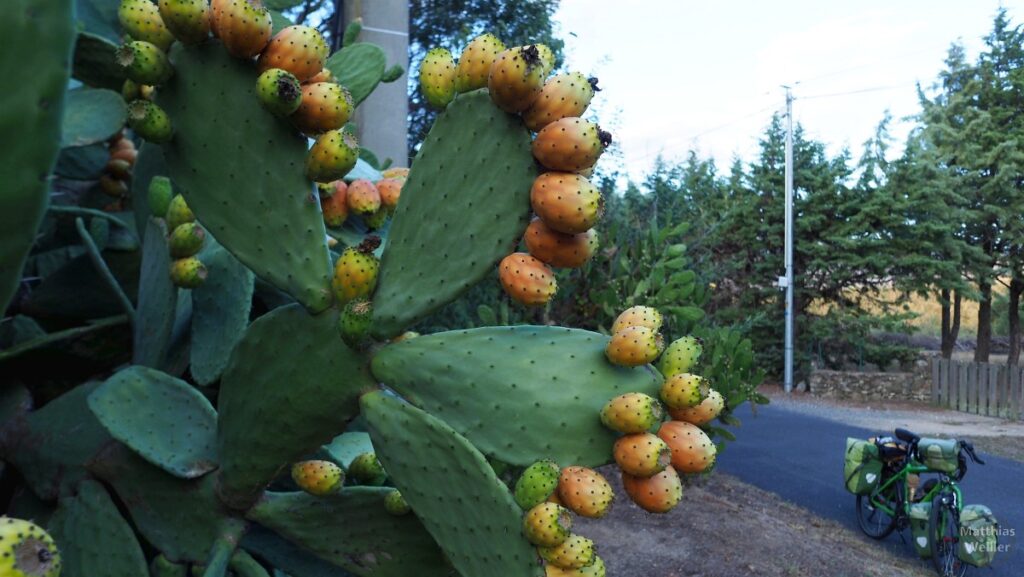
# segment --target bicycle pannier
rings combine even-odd
[[[938,439],[922,438],[918,444],[918,455],[923,465],[934,471],[946,473],[952,473],[957,469],[959,456],[960,444],[956,439]]]
[[[960,514],[958,557],[964,562],[977,567],[984,567],[990,565],[998,548],[998,538],[999,526],[997,521],[988,507],[981,505],[969,505],[964,507]]]
[[[913,543],[916,551],[920,557],[925,558],[931,557],[931,540],[928,529],[930,522],[931,502],[922,502],[909,505],[909,519]]]
[[[846,489],[853,494],[862,495],[870,493],[879,482],[883,464],[879,457],[877,446],[873,442],[851,438],[847,438],[844,468],[844,477]]]

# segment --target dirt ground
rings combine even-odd
[[[981,453],[989,453],[1024,462],[1024,422],[1007,420],[950,410],[910,401],[855,401],[824,399],[800,391],[787,396],[778,385],[763,386],[760,391],[771,399],[772,404],[853,425],[890,433],[897,425],[925,436],[968,438]]]
[[[666,515],[649,514],[635,506],[625,495],[615,467],[607,467],[601,471],[614,486],[618,497],[608,517],[597,520],[577,518],[573,530],[593,539],[606,563],[608,575],[616,577],[738,577],[747,576],[790,577],[916,577],[934,574],[928,565],[915,559],[908,544],[907,555],[895,555],[850,529],[819,517],[768,492],[763,491],[722,473],[716,473],[685,489],[683,503]]]

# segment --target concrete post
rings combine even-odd
[[[393,166],[407,166],[408,152],[408,109],[407,78],[405,75],[393,83],[381,83],[369,97],[358,107],[354,120],[358,126],[357,136],[361,145],[374,152],[383,163],[388,158],[393,159]],[[404,0],[344,0],[344,20],[346,24],[357,18],[362,18],[363,27],[359,40],[380,45],[387,57],[387,65],[399,64],[408,71],[408,25],[409,19],[408,2]]]

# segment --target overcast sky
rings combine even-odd
[[[566,67],[599,76],[602,89],[593,103],[600,122],[610,125],[625,154],[629,174],[640,179],[657,157],[680,158],[691,148],[713,157],[724,170],[735,154],[749,161],[756,156],[758,139],[774,111],[784,108],[783,84],[794,85],[794,117],[812,137],[827,143],[832,154],[849,145],[855,160],[887,108],[894,115],[893,134],[902,140],[911,124],[899,120],[918,111],[915,81],[929,87],[941,69],[949,44],[962,40],[972,60],[983,46],[981,38],[989,32],[998,6],[1006,6],[1014,24],[1024,17],[1024,0],[874,0],[840,1],[805,0],[765,1],[615,0],[562,0],[556,19],[566,43]]]

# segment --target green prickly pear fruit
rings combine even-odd
[[[193,256],[176,260],[172,262],[170,273],[172,283],[179,288],[193,289],[202,285],[206,280],[208,273],[207,268],[197,257]]]
[[[376,456],[375,453],[369,452],[361,454],[354,459],[349,466],[348,471],[349,476],[362,485],[369,485],[378,486],[383,484],[386,479],[386,473]]]
[[[550,460],[542,460],[534,463],[525,469],[515,484],[514,493],[515,500],[522,509],[528,510],[545,501],[557,490],[560,470],[557,464]]]
[[[332,286],[336,298],[341,304],[345,304],[357,298],[369,296],[375,289],[379,267],[379,261],[373,253],[380,244],[380,239],[372,235],[367,237],[359,246],[346,248],[335,264]]]
[[[321,207],[325,225],[332,228],[339,227],[343,225],[348,216],[347,191],[348,186],[344,181],[340,179],[327,184],[318,184]]]
[[[581,267],[593,257],[599,246],[596,229],[577,234],[567,234],[556,231],[547,226],[541,219],[537,218],[530,223],[524,235],[524,239],[530,255],[553,267],[572,268]]]
[[[505,50],[505,46],[494,34],[486,33],[473,38],[461,53],[456,70],[455,90],[459,93],[464,93],[487,86],[491,67],[498,55]]]
[[[283,29],[276,34],[260,55],[256,66],[260,72],[274,68],[283,69],[294,75],[301,82],[305,82],[322,71],[330,51],[328,44],[317,29],[302,25],[292,25]]]
[[[687,373],[679,373],[667,378],[662,385],[660,392],[660,397],[670,410],[675,409],[683,409],[697,406],[708,396],[709,386],[704,378]]]
[[[183,224],[196,221],[196,217],[186,203],[184,197],[179,194],[173,196],[170,201],[165,215],[165,219],[169,230],[174,230]]]
[[[577,234],[586,232],[598,222],[603,212],[603,201],[600,190],[584,177],[576,174],[560,172],[548,172],[537,177],[531,187],[531,207],[550,229],[567,234]]]
[[[178,226],[171,232],[168,243],[171,257],[177,259],[190,257],[196,255],[201,249],[205,240],[206,233],[202,226],[195,222],[189,222]]]
[[[340,179],[353,169],[358,159],[359,149],[354,135],[337,130],[331,130],[320,135],[308,153],[306,165],[306,176],[310,179],[317,182],[329,182]]]
[[[608,401],[599,413],[602,424],[613,430],[624,433],[641,433],[651,431],[660,423],[664,416],[664,409],[659,401],[644,393],[634,392],[620,395]]]
[[[715,461],[717,450],[710,438],[704,431],[694,424],[681,421],[668,421],[662,425],[657,434],[659,438],[663,440],[671,450],[671,464],[678,472],[687,473],[700,473],[705,471],[713,465]]]
[[[563,505],[579,515],[590,518],[599,518],[605,516],[610,509],[614,496],[611,486],[605,478],[595,470],[580,466],[571,466],[563,468],[560,474],[558,489],[558,494]]]
[[[666,378],[681,373],[688,373],[696,365],[703,351],[703,345],[699,338],[688,335],[675,340],[667,347],[658,367],[660,371]]]
[[[546,76],[544,64],[535,45],[510,48],[502,52],[493,63],[488,75],[488,89],[493,102],[502,110],[512,113],[519,113],[529,108],[540,94]]]
[[[291,117],[292,121],[301,132],[308,135],[315,135],[342,128],[349,120],[354,110],[354,102],[349,91],[340,85],[332,82],[319,82],[302,85],[302,96],[300,105]]]
[[[704,400],[693,408],[673,409],[669,411],[670,415],[674,420],[683,421],[699,426],[705,425],[721,414],[725,407],[725,402],[723,397],[718,391],[711,389]]]
[[[623,485],[626,492],[635,503],[646,511],[654,513],[666,513],[675,507],[681,500],[683,488],[679,475],[674,468],[670,465],[661,472],[647,478],[634,476],[623,471],[622,475]]]
[[[630,326],[612,335],[611,340],[606,348],[606,356],[611,363],[622,366],[639,366],[653,362],[663,350],[664,346],[662,336],[658,333],[646,327],[638,326]]]
[[[175,39],[164,23],[157,6],[149,0],[121,0],[118,10],[118,20],[122,27],[131,38],[153,44],[166,52]]]
[[[267,110],[276,116],[282,117],[287,116],[295,112],[301,103],[302,91],[298,79],[290,73],[282,69],[272,68],[261,73],[257,80],[257,86],[256,91],[258,100]]]
[[[166,218],[173,196],[174,196],[170,179],[164,176],[156,176],[151,179],[148,189],[148,197],[149,207],[152,215],[159,218]]]
[[[565,569],[549,564],[545,566],[545,577],[606,577],[606,569],[603,560],[595,554],[593,563],[587,566],[573,569]]]
[[[562,569],[577,569],[593,564],[595,555],[594,544],[590,539],[577,535],[570,535],[563,543],[554,547],[539,547],[538,552],[545,561]]]
[[[557,291],[557,282],[551,268],[536,258],[528,254],[516,252],[506,256],[499,264],[499,279],[503,288],[510,298],[524,305],[531,306],[538,306],[547,303]]]
[[[384,207],[370,214],[363,215],[363,219],[369,230],[373,231],[380,230],[387,222],[389,214],[387,210]]]
[[[603,130],[595,123],[576,117],[565,117],[550,123],[539,131],[532,145],[533,156],[548,170],[568,172],[577,172],[591,168],[612,141],[611,134]]]
[[[159,0],[159,13],[164,23],[171,33],[180,41],[185,44],[197,44],[207,39],[210,33],[210,9],[208,0]]]
[[[596,91],[598,82],[596,78],[588,78],[578,71],[554,76],[548,79],[533,104],[523,115],[524,122],[529,129],[536,132],[553,122],[568,117],[581,117],[587,109]]]
[[[387,493],[385,496],[384,502],[385,510],[389,513],[396,516],[402,516],[411,512],[411,507],[402,495],[400,491],[394,490]]]
[[[663,316],[656,308],[652,307],[638,305],[629,308],[622,312],[614,321],[611,330],[612,334],[631,326],[641,326],[646,327],[654,331],[659,331],[663,323]]]
[[[61,570],[61,556],[52,538],[45,530],[31,522],[0,515],[0,577],[59,577]]]
[[[344,482],[345,474],[341,467],[332,462],[323,460],[309,460],[296,463],[291,467],[291,475],[293,480],[299,488],[308,493],[317,496],[323,496],[335,493],[341,490]]]
[[[139,136],[151,142],[159,144],[169,141],[173,135],[172,125],[169,117],[164,110],[154,103],[147,100],[135,100],[128,107],[128,125]]]
[[[420,89],[428,105],[436,109],[444,109],[453,99],[455,95],[456,64],[451,52],[444,48],[432,48],[426,55],[421,64],[419,77]]]
[[[367,215],[378,211],[381,207],[382,200],[378,189],[372,182],[366,179],[358,179],[351,182],[348,189],[348,199],[349,209],[356,214]]]
[[[673,454],[666,441],[651,433],[637,433],[625,435],[617,440],[613,449],[613,457],[622,471],[638,477],[649,477],[662,471],[671,464]]]
[[[173,68],[165,53],[157,46],[148,42],[136,40],[125,43],[116,50],[115,57],[117,64],[122,68],[129,79],[139,84],[146,85],[160,85],[169,79],[173,73]]]
[[[258,55],[267,45],[272,35],[272,21],[270,13],[260,0],[215,0],[211,5],[212,29],[221,40],[225,48],[231,55],[239,58],[248,59]]]
[[[339,324],[343,340],[352,348],[358,350],[364,349],[369,344],[368,333],[372,323],[372,306],[371,301],[359,298],[352,301],[345,305],[339,320]]]
[[[554,547],[560,545],[569,537],[572,524],[572,520],[569,510],[555,503],[542,502],[529,510],[523,518],[523,531],[525,536],[530,543],[543,547]]]

